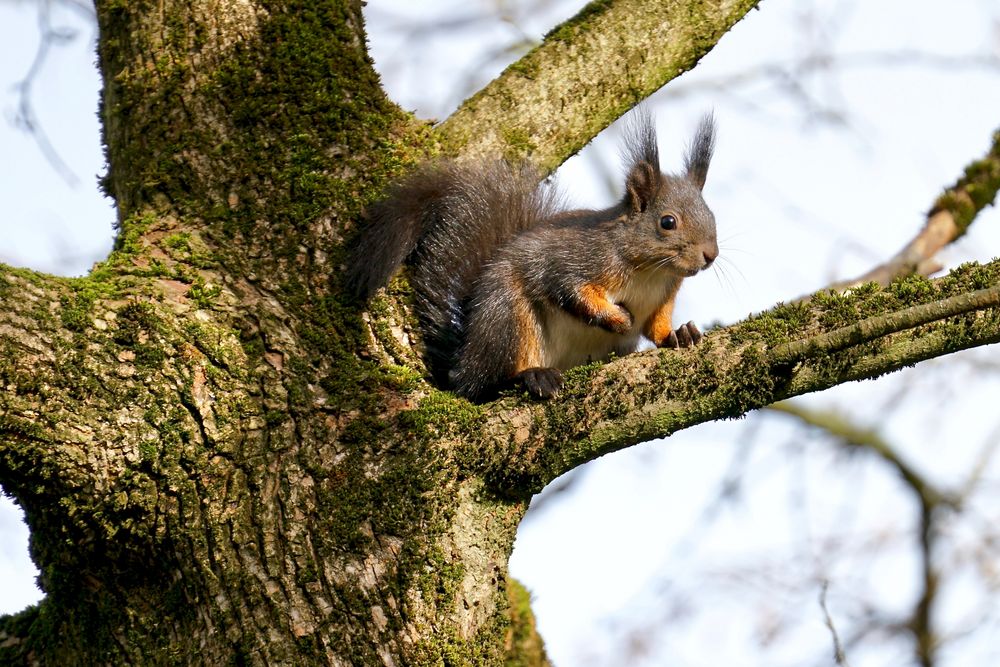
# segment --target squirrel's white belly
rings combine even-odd
[[[544,350],[544,366],[565,369],[584,364],[608,359],[611,354],[624,355],[636,351],[642,338],[642,326],[664,302],[670,281],[661,274],[645,272],[635,276],[621,291],[607,293],[607,297],[610,302],[624,305],[633,316],[632,328],[626,334],[617,334],[587,323],[575,316],[563,310],[548,309],[542,323],[545,341]]]

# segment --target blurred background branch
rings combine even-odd
[[[71,186],[79,186],[80,179],[61,157],[58,149],[54,146],[37,114],[34,87],[38,79],[42,75],[51,50],[72,42],[79,37],[78,31],[71,27],[60,25],[53,21],[53,6],[66,7],[92,21],[96,32],[96,16],[92,3],[81,0],[37,0],[38,45],[31,63],[23,78],[12,86],[17,95],[17,104],[10,121],[18,128],[32,136],[39,150],[57,174]]]

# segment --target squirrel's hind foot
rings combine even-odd
[[[514,377],[515,381],[522,383],[530,394],[542,399],[551,399],[557,395],[563,384],[563,376],[557,368],[536,367],[523,370]]]

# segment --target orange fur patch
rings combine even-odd
[[[672,322],[673,298],[660,306],[650,317],[644,326],[644,333],[655,345],[660,346],[666,339],[672,331]]]
[[[513,375],[517,374],[526,369],[544,366],[541,352],[542,342],[540,338],[540,329],[539,324],[529,302],[523,298],[517,297],[513,313],[515,321],[517,341],[517,350]]]
[[[582,306],[583,315],[588,318],[601,319],[619,326],[626,327],[630,324],[621,314],[619,310],[607,298],[608,287],[592,283],[588,283],[581,287],[579,291],[580,302]]]
[[[656,346],[661,346],[672,331],[672,315],[677,292],[679,289],[681,282],[679,279],[668,294],[665,302],[655,310],[644,325],[643,330],[644,335],[652,341]]]

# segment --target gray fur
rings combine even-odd
[[[529,166],[516,167],[500,161],[465,165],[450,163],[425,166],[396,185],[368,211],[369,226],[361,232],[352,255],[348,279],[362,298],[386,284],[404,260],[409,266],[429,368],[437,381],[471,398],[483,398],[523,369],[516,364],[526,345],[518,326],[539,346],[543,379],[558,382],[558,369],[635,350],[645,322],[667,300],[672,299],[682,279],[706,267],[718,252],[714,218],[701,196],[714,141],[714,123],[709,115],[702,121],[686,160],[686,174],[674,176],[661,173],[654,125],[649,112],[640,107],[627,124],[623,152],[627,170],[624,200],[604,210],[563,211],[552,187],[538,187],[539,174]],[[583,285],[606,285],[610,310],[594,315],[580,295]],[[660,219],[668,213],[679,220],[676,230],[663,229]]]
[[[708,169],[714,152],[716,131],[714,118],[714,114],[706,114],[701,120],[692,143],[689,149],[685,162],[685,166],[687,177],[698,186],[699,190],[703,189],[707,176]]]

